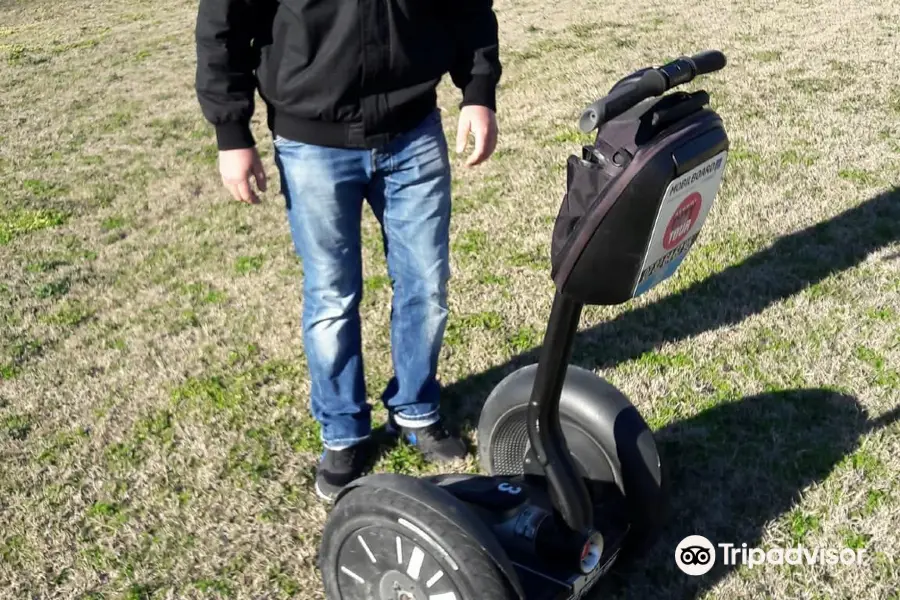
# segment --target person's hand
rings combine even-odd
[[[488,107],[475,105],[467,105],[460,110],[456,144],[456,153],[461,153],[466,149],[470,132],[473,136],[475,143],[474,149],[467,159],[465,164],[470,167],[481,163],[491,155],[496,147],[498,134],[498,130],[495,112]]]
[[[255,179],[256,185],[261,192],[266,192],[266,175],[257,149],[254,147],[230,150],[219,151],[219,168],[223,183],[235,200],[257,205],[260,200],[250,185],[249,180],[251,176]]]

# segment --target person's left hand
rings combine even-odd
[[[456,150],[458,154],[463,152],[467,146],[469,134],[473,135],[475,143],[474,149],[465,162],[466,166],[474,166],[481,163],[491,155],[496,147],[498,134],[498,130],[495,112],[488,107],[475,105],[467,105],[460,110],[456,144]]]

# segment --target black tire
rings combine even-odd
[[[483,598],[502,600],[516,600],[517,596],[487,552],[461,532],[453,522],[428,507],[390,489],[361,486],[351,490],[337,502],[324,529],[319,562],[327,600],[394,600],[398,595],[383,595],[380,586],[400,582],[402,589],[414,592],[409,600],[479,600]]]
[[[668,484],[650,428],[629,400],[616,388],[590,371],[570,364],[560,402],[560,417],[562,430],[573,459],[592,491],[615,485],[625,497],[631,530],[620,555],[619,561],[628,560],[644,552],[657,540],[668,517]],[[524,471],[524,459],[530,447],[526,422],[527,410],[537,365],[529,365],[507,376],[492,392],[483,407],[478,426],[478,453],[482,468],[490,475],[517,475]]]

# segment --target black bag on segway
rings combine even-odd
[[[706,91],[678,92],[659,98],[648,92],[660,70],[643,69],[618,82],[600,106],[592,105],[582,117],[582,129],[588,131],[601,122],[593,145],[584,146],[581,157],[570,155],[567,164],[567,188],[554,225],[551,246],[551,275],[558,289],[586,304],[618,304],[640,295],[673,275],[696,241],[722,182],[729,142],[719,115],[708,107],[709,97]],[[666,89],[678,84],[679,72],[669,74]],[[630,108],[610,119],[617,106]],[[634,97],[646,98],[635,104]]]

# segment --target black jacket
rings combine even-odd
[[[267,124],[273,133],[301,142],[340,147],[374,148],[415,125],[436,107],[436,86],[448,72],[454,84],[463,91],[461,105],[476,104],[495,109],[495,89],[502,73],[498,53],[498,27],[491,0],[200,0],[196,28],[197,60],[196,91],[203,114],[215,127],[220,150],[251,147],[256,143],[248,126],[254,110],[254,93],[257,89],[267,108]]]

